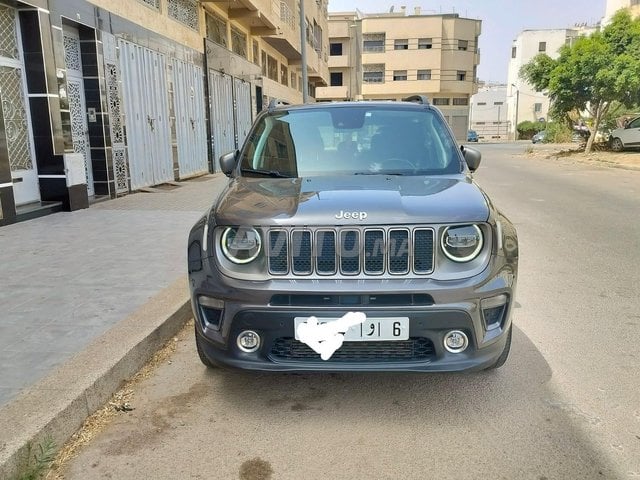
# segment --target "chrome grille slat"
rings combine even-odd
[[[335,274],[337,270],[336,259],[336,234],[334,231],[322,230],[316,231],[316,243],[317,247],[316,258],[316,269],[319,274],[324,275],[330,275]]]
[[[340,241],[339,246],[340,268],[342,274],[349,275],[357,275],[360,270],[360,232],[357,230],[342,230],[339,235]]]
[[[373,230],[369,229],[365,230],[364,249],[364,270],[366,274],[376,275],[383,274],[385,269],[385,232],[382,230]]]
[[[434,271],[435,233],[432,227],[413,226],[409,227],[350,227],[279,227],[266,229],[267,259],[269,272],[273,275],[303,276],[307,275],[355,277],[365,275],[428,275]]]
[[[389,231],[388,258],[388,269],[391,274],[405,274],[409,272],[409,252],[410,248],[409,241],[409,231],[405,229],[393,229]]]
[[[301,231],[295,230],[292,234],[291,242],[292,258],[292,271],[294,274],[307,275],[312,273],[312,252],[311,231]]]

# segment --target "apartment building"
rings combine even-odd
[[[508,138],[507,105],[507,86],[502,84],[493,84],[483,85],[481,84],[476,94],[471,97],[470,129],[475,130],[481,140],[503,140]]]
[[[360,12],[330,13],[329,22],[330,54],[329,58],[330,86],[318,89],[318,100],[362,99],[367,100],[399,100],[413,94],[425,94],[442,110],[458,138],[465,139],[469,120],[470,97],[477,91],[476,70],[480,60],[478,41],[481,30],[481,20],[462,18],[457,14],[423,15],[419,6],[410,14],[404,7],[398,12],[364,14]]]
[[[597,30],[599,26],[591,26],[581,25],[574,28],[560,29],[523,30],[513,42],[508,69],[507,92],[507,116],[510,138],[516,138],[516,126],[523,121],[546,121],[549,113],[550,102],[545,92],[536,92],[533,86],[520,77],[520,69],[537,55],[544,52],[552,58],[557,58],[561,47],[584,35],[589,35]]]
[[[628,9],[632,16],[636,17],[640,16],[640,0],[606,0],[606,7],[605,16],[602,23],[604,25],[608,24],[613,16],[618,10],[623,9]]]
[[[294,0],[24,0],[0,0],[0,226],[54,211],[86,208],[92,199],[117,196],[137,189],[215,171],[218,156],[241,145],[255,116],[271,98],[300,103],[302,96],[301,52],[306,49],[310,93],[329,82],[328,53],[327,0],[305,0],[305,43],[301,45],[298,3]]]

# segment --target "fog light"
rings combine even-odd
[[[249,353],[255,352],[259,348],[260,344],[260,337],[255,331],[247,330],[240,333],[237,338],[237,344],[240,350]]]
[[[457,330],[453,330],[444,335],[444,346],[446,350],[452,353],[461,353],[467,348],[468,344],[468,338],[464,332]]]

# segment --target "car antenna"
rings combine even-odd
[[[430,103],[427,96],[425,95],[414,95],[403,99],[403,101],[418,103],[425,105],[430,105]]]

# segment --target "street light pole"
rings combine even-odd
[[[299,7],[300,15],[299,21],[300,25],[301,53],[302,83],[303,81],[302,89],[303,99],[303,103],[308,103],[308,74],[307,67],[306,44],[306,21],[304,8],[304,4],[305,0],[300,0],[300,9]]]
[[[516,103],[514,129],[514,139],[518,141],[518,133],[517,129],[518,123],[518,118],[519,98],[519,91],[518,87],[514,84],[512,82],[511,86],[516,89]]]

